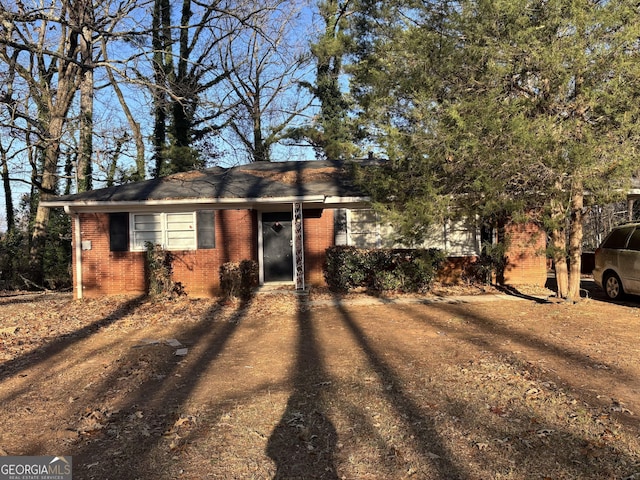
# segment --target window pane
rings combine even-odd
[[[137,214],[139,215],[134,215],[134,231],[162,231],[161,214],[149,214],[141,215]]]
[[[152,214],[135,214],[133,217],[133,249],[145,249],[145,243],[150,242],[150,243],[162,245],[163,243],[162,224],[162,215],[158,213]]]
[[[171,249],[191,249],[195,248],[195,238],[194,217],[194,213],[166,213],[166,248]]]
[[[119,252],[129,251],[129,213],[110,213],[109,218],[110,246],[110,251]]]
[[[635,229],[629,240],[628,247],[628,249],[638,251],[640,251],[640,229]]]
[[[616,229],[611,232],[609,236],[604,242],[602,246],[604,248],[612,248],[619,249],[625,247],[627,238],[633,229],[633,227],[626,227],[624,228]]]
[[[145,245],[148,241],[149,242],[155,245],[157,244],[162,245],[162,232],[134,232],[134,248],[142,249],[146,248]]]
[[[191,231],[192,232],[186,231],[188,232],[168,232],[167,239],[167,248],[172,249],[193,249],[195,244],[195,232]]]
[[[215,211],[211,210],[197,211],[197,244],[198,249],[211,249],[215,248]]]
[[[167,231],[182,230],[194,230],[194,215],[191,213],[171,213],[166,215],[167,221]]]

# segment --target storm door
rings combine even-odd
[[[288,282],[293,281],[293,274],[294,270],[293,257],[292,216],[292,212],[264,212],[262,216],[263,265],[265,282]]]

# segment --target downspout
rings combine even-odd
[[[81,228],[81,224],[79,214],[71,212],[68,206],[65,206],[65,212],[73,217],[74,225],[74,246],[73,251],[75,262],[76,292],[76,299],[82,300],[83,296],[83,286],[82,263],[82,251]]]

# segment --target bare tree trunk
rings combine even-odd
[[[88,191],[92,189],[92,170],[93,142],[93,115],[94,93],[94,81],[93,68],[89,66],[84,66],[81,74],[80,95],[80,113],[79,152],[77,166],[78,192]],[[84,47],[89,50],[86,54],[90,55],[90,44]],[[88,31],[86,35],[91,35]],[[90,57],[86,60],[90,61]]]
[[[552,232],[551,237],[554,252],[552,256],[554,263],[554,267],[557,286],[556,296],[559,298],[567,298],[569,290],[568,265],[567,263],[565,245],[566,246],[565,234],[564,230],[557,229]]]
[[[551,217],[553,224],[551,235],[552,258],[554,263],[554,267],[557,286],[556,296],[559,298],[567,298],[569,291],[569,273],[567,259],[566,243],[565,216],[561,201],[557,200],[552,200],[551,207]]]
[[[583,229],[583,205],[584,201],[583,184],[581,180],[575,180],[571,198],[571,212],[569,228],[569,265],[568,288],[567,299],[575,301],[580,299],[581,262]]]
[[[1,147],[0,152],[0,161],[2,164],[2,179],[4,190],[7,231],[12,232],[15,228],[15,220],[11,186],[9,179],[9,174],[7,158],[7,153],[5,149]]]
[[[155,168],[154,177],[162,177],[165,161],[165,153],[167,133],[167,97],[166,90],[168,73],[170,73],[171,35],[170,19],[171,5],[168,0],[155,0],[152,21],[152,38],[154,79],[155,83],[153,92],[154,100],[154,122],[153,139]]]
[[[42,200],[46,200],[55,194],[57,183],[57,175],[61,141],[66,121],[67,115],[78,87],[79,71],[77,64],[62,62],[59,68],[58,89],[55,103],[49,102],[47,114],[46,133],[47,140],[44,144],[43,150],[43,161],[41,179],[38,185],[38,189],[40,196],[34,219],[30,250],[30,263],[33,282],[43,285],[44,269],[44,258],[46,243],[47,228],[50,216],[50,208],[42,205]]]
[[[134,181],[143,180],[145,177],[145,149],[144,138],[141,130],[140,123],[136,121],[124,95],[110,68],[106,68],[106,72],[110,83],[116,95],[129,124],[136,146],[136,171]],[[107,47],[106,39],[102,41],[102,53],[104,61],[108,64]],[[118,150],[121,149],[119,145]]]
[[[84,192],[92,189],[92,165],[93,143],[93,73],[92,69],[87,69],[83,71],[80,89],[80,134],[79,151],[77,164],[78,192]]]
[[[2,173],[2,178],[4,189],[7,230],[10,232],[14,231],[16,226],[15,221],[14,209],[9,171],[8,162],[8,150],[3,143],[0,147],[1,151]],[[11,61],[8,62],[8,75],[7,73],[5,99],[13,99],[14,82],[16,73],[15,64],[17,63],[20,51],[15,49],[11,56]],[[13,106],[10,107],[12,119],[14,118]]]
[[[50,216],[50,208],[42,205],[42,201],[50,198],[55,190],[57,182],[57,178],[56,173],[58,162],[60,143],[60,138],[64,123],[64,117],[57,117],[51,120],[50,128],[51,138],[44,150],[44,163],[41,181],[39,187],[40,196],[33,224],[33,230],[31,235],[30,258],[30,262],[32,281],[39,285],[43,285],[44,271],[44,256],[46,244],[46,240],[47,228]]]
[[[123,145],[124,140],[117,140],[115,149],[107,167],[107,171],[106,186],[109,187],[113,186],[115,183],[115,176],[117,169],[117,163],[121,153]]]
[[[263,137],[262,124],[262,118],[264,113],[261,107],[261,96],[259,72],[255,81],[256,91],[255,98],[251,99],[254,101],[252,118],[253,124],[253,137],[254,157],[254,161],[259,162],[266,162],[270,161],[269,149]]]
[[[80,120],[79,143],[79,152],[77,164],[78,192],[92,190],[92,158],[93,154],[94,86],[93,51],[93,37],[94,14],[90,0],[80,0],[76,6],[77,12],[77,27],[80,32],[78,36],[78,50],[81,64],[80,79]]]

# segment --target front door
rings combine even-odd
[[[263,265],[265,282],[288,282],[293,281],[293,274],[294,270],[293,257],[292,216],[291,212],[270,212],[262,214]]]

